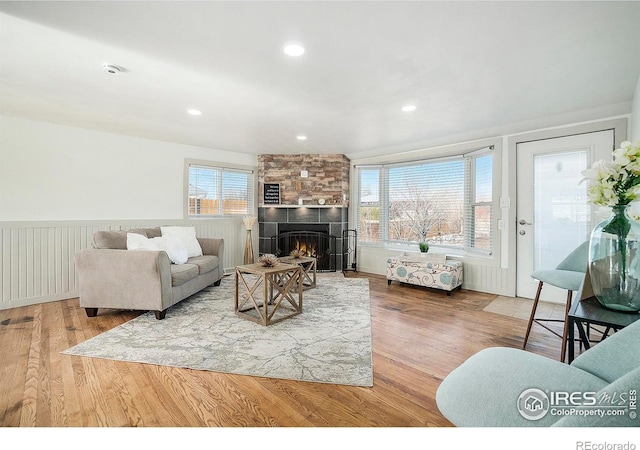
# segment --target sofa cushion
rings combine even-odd
[[[200,256],[189,258],[187,261],[188,264],[193,264],[198,266],[200,275],[210,272],[218,268],[219,264],[219,259],[217,256],[209,255]]]
[[[127,250],[127,233],[133,233],[147,236],[144,230],[140,229],[131,229],[133,230],[113,231],[98,231],[93,234],[93,247],[97,249],[116,249]]]
[[[170,267],[171,273],[172,286],[178,286],[183,284],[199,276],[199,270],[197,265],[193,264],[188,264],[176,265],[172,264]]]

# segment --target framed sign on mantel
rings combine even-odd
[[[263,190],[264,205],[280,205],[280,184],[276,183],[264,183],[264,192]]]

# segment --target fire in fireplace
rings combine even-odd
[[[329,224],[321,224],[281,223],[278,228],[279,234],[272,237],[272,253],[280,257],[287,256],[294,250],[301,250],[305,252],[307,256],[311,256],[317,258],[317,271],[336,271],[336,237],[329,234]]]
[[[302,252],[306,255],[304,256],[312,257],[316,257],[316,259],[318,255],[317,250],[317,245],[311,242],[301,241],[300,239],[296,238],[294,247],[289,251],[298,250]]]

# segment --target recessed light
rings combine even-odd
[[[284,45],[283,49],[284,53],[290,56],[297,57],[302,55],[306,52],[303,46],[297,43],[288,43]]]
[[[203,113],[199,110],[195,109],[188,109],[187,111],[189,115],[198,116],[202,114]]]
[[[414,105],[406,105],[402,107],[402,111],[405,112],[411,112],[416,110],[416,106]]]
[[[307,140],[307,136],[303,135],[299,135],[295,137],[297,138],[295,139],[302,141]]]

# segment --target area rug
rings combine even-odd
[[[369,387],[373,385],[372,347],[369,286],[367,279],[330,277],[319,276],[316,288],[303,291],[303,313],[267,327],[236,316],[234,312],[234,277],[224,277],[218,287],[210,287],[170,308],[164,320],[157,321],[151,311],[126,323],[64,351],[65,354],[264,377]]]

